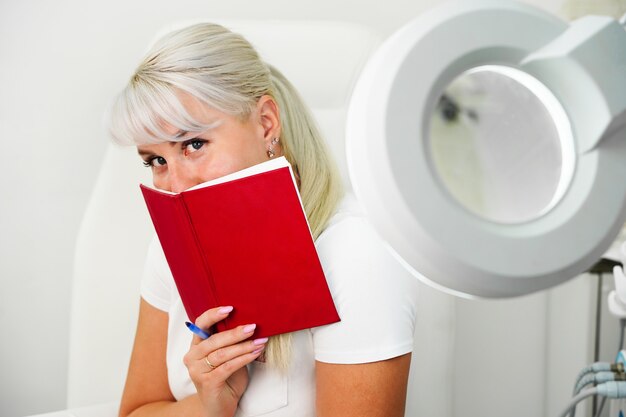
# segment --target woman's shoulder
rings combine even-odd
[[[329,222],[326,228],[316,241],[317,252],[329,280],[332,281],[336,279],[345,280],[358,274],[362,280],[365,274],[371,280],[386,281],[390,273],[394,276],[396,280],[413,280],[408,271],[402,266],[386,243],[380,236],[368,219],[362,207],[354,195],[348,193],[341,202],[336,212]]]
[[[349,253],[353,257],[367,252],[384,250],[385,243],[379,236],[369,221],[362,207],[354,195],[350,193],[345,195],[334,214],[329,221],[326,227],[315,242],[318,253],[321,258],[329,256],[333,257],[341,255],[346,257]]]
[[[315,357],[319,361],[331,363],[364,363],[382,360],[402,355],[412,350],[418,291],[417,281],[397,259],[384,241],[377,233],[354,196],[348,195],[342,202],[329,224],[315,243],[326,279],[341,321],[333,324],[313,329]],[[371,329],[376,329],[379,339],[378,343],[371,345]]]

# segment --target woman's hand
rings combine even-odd
[[[184,363],[197,390],[205,411],[205,416],[216,417],[232,417],[235,413],[238,403],[248,384],[248,374],[246,366],[258,357],[263,350],[268,339],[264,338],[251,341],[245,341],[254,331],[256,324],[251,324],[215,334],[204,340],[194,335],[190,349],[184,358]],[[233,307],[219,307],[207,311],[197,318],[195,324],[205,330],[211,328],[214,324],[227,317]]]

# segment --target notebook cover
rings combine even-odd
[[[314,244],[289,166],[211,186],[187,191],[174,195],[140,186],[189,319],[193,321],[206,310],[217,306],[234,305],[234,311],[216,327],[220,331],[251,323],[258,324],[253,337],[264,337],[329,324],[339,320]]]

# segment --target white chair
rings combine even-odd
[[[139,182],[150,183],[149,172],[142,166],[134,149],[125,149],[110,145],[81,226],[77,245],[72,300],[68,395],[67,406],[73,408],[105,404],[91,409],[91,414],[84,411],[75,415],[114,416],[122,391],[134,335],[139,299],[139,283],[145,255],[153,230],[138,187]],[[344,121],[351,90],[364,63],[380,42],[380,38],[365,28],[347,23],[316,21],[216,21],[246,36],[257,48],[264,59],[279,68],[295,85],[311,108],[338,162],[345,182],[348,186],[344,146]],[[420,311],[406,416],[443,416],[451,414],[453,302],[449,297],[424,287]]]

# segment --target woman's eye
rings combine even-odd
[[[158,156],[151,158],[143,163],[145,167],[158,167],[163,166],[167,163],[166,162],[165,158]]]
[[[186,155],[197,151],[203,147],[207,141],[202,139],[193,139],[183,142],[183,149]]]

